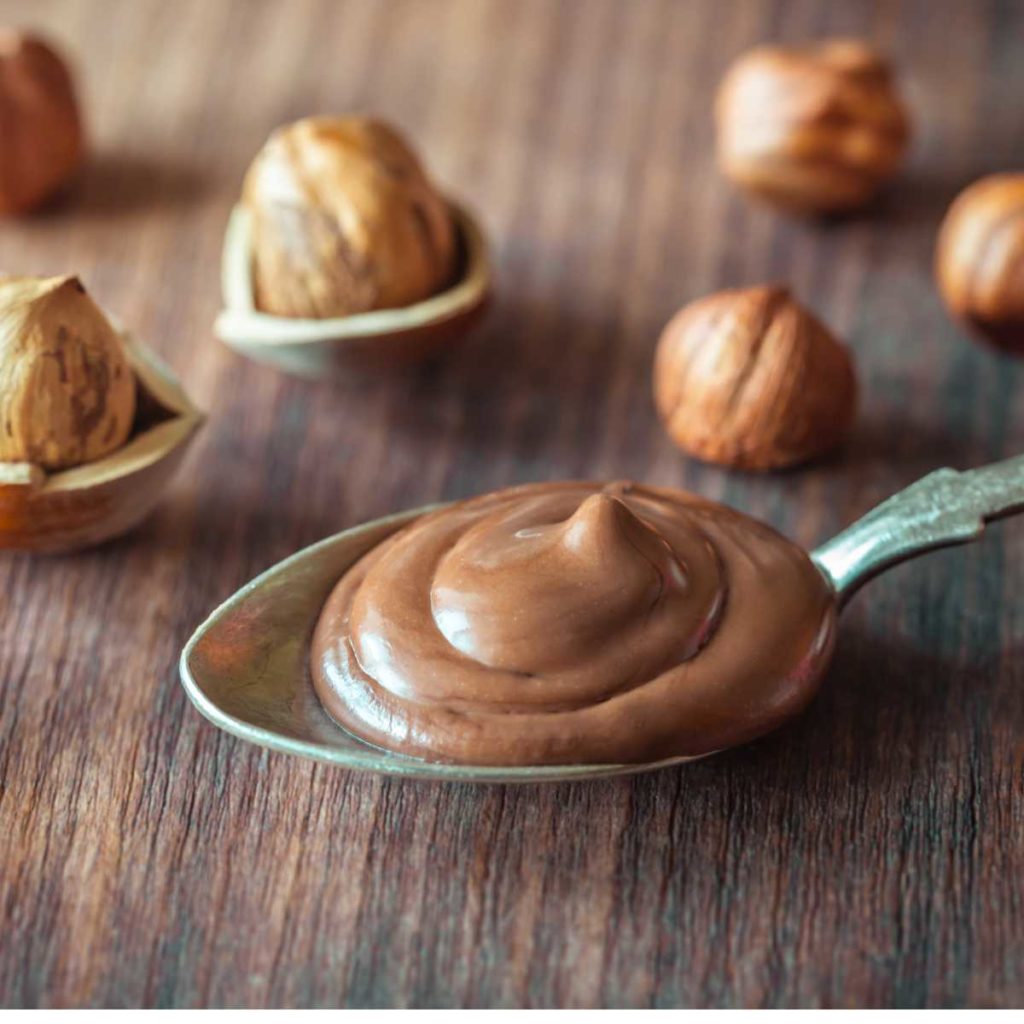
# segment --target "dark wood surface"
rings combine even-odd
[[[297,0],[293,2],[2,0],[0,20],[45,27],[74,55],[93,137],[93,159],[71,195],[41,216],[0,224],[0,267],[22,273],[80,272],[97,297],[177,368],[210,420],[159,514],[130,537],[74,558],[0,558],[0,1002],[7,1005],[1012,1006],[1024,999],[1024,522],[1004,523],[971,548],[943,552],[892,571],[853,601],[822,697],[799,722],[752,746],[688,767],[634,780],[544,788],[480,788],[384,781],[269,754],[216,731],[189,704],[176,679],[177,652],[204,614],[254,574],[314,539],[392,510],[532,479],[624,476],[697,490],[767,519],[810,546],[933,466],[980,464],[1024,449],[1022,368],[975,346],[944,316],[929,274],[935,227],[953,193],[976,175],[1024,163],[1024,6],[1011,0],[854,3],[620,0]],[[331,390],[290,379],[236,358],[213,338],[222,230],[248,161],[273,125],[313,111],[376,111],[413,136],[439,179],[477,208],[492,238],[498,283],[495,309],[457,359],[406,378]],[[661,434],[650,402],[650,362],[659,327],[682,302],[721,286],[784,279],[854,347],[863,385],[862,413],[846,450],[819,466],[769,477],[730,474],[686,460]],[[711,94],[726,63],[755,41],[864,33],[897,56],[916,117],[914,156],[904,176],[870,214],[827,226],[793,222],[739,198],[712,168]]]

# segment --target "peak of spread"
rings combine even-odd
[[[376,745],[428,759],[484,764],[620,763],[699,755],[759,735],[802,707],[814,692],[831,648],[836,607],[828,586],[804,552],[761,523],[689,494],[624,484],[557,483],[521,486],[450,506],[417,520],[370,551],[347,572],[331,594],[314,635],[312,665],[315,689],[329,713],[349,730]]]
[[[690,545],[691,550],[675,552],[653,527],[642,521],[620,498],[602,492],[589,496],[564,520],[542,500],[527,501],[475,522],[441,558],[433,578],[430,595],[434,623],[452,647],[481,665],[529,676],[568,670],[599,648],[610,644],[621,647],[625,639],[644,631],[648,653],[656,659],[685,658],[707,632],[720,602],[720,579],[713,553],[705,544]],[[686,562],[696,563],[688,574]],[[695,586],[688,585],[695,570]]]

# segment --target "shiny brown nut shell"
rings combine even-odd
[[[654,368],[654,402],[667,432],[681,449],[703,460],[737,468],[768,469],[789,466],[823,454],[841,442],[855,415],[857,389],[854,367],[847,350],[818,319],[795,301],[784,287],[762,286],[719,292],[686,305],[665,327],[658,345]]]
[[[941,294],[951,313],[997,347],[1017,355],[1024,355],[1024,173],[1007,173],[985,177],[965,189],[952,204],[940,228],[936,253],[936,276]]]
[[[1,29],[0,34],[0,137],[3,149],[0,161],[0,214],[23,213],[41,205],[66,183],[80,164],[84,149],[82,126],[71,77],[61,57],[48,45],[36,37],[10,29]]]
[[[897,171],[905,155],[910,132],[909,119],[886,62],[868,46],[857,41],[835,40],[799,47],[761,46],[740,57],[726,73],[715,100],[717,161],[723,173],[737,185],[773,203],[801,213],[822,214],[848,211],[865,205]]]

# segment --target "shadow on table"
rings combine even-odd
[[[845,444],[822,464],[836,464],[845,473],[860,476],[863,471],[881,468],[888,470],[896,466],[908,483],[936,468],[948,466],[963,469],[980,464],[985,459],[979,454],[980,440],[938,423],[907,417],[896,418],[891,413],[879,418],[864,414],[856,421]]]
[[[160,157],[110,151],[101,151],[88,155],[82,168],[69,187],[38,213],[39,218],[73,212],[77,218],[116,219],[128,216],[143,208],[176,207],[193,202],[201,197],[206,187],[205,177],[194,168],[164,156]]]
[[[951,732],[966,727],[947,706],[949,694],[969,686],[984,701],[984,673],[918,649],[910,640],[887,636],[856,625],[841,631],[836,652],[816,700],[802,717],[748,748],[742,748],[722,757],[717,768],[709,763],[707,771],[738,772],[748,784],[805,788],[809,781],[831,777],[836,784],[871,790],[910,784],[916,776],[944,758]],[[968,685],[966,675],[981,677]]]
[[[703,802],[716,791],[775,803],[783,793],[794,808],[812,790],[833,786],[852,792],[869,793],[928,782],[928,773],[949,766],[954,751],[962,751],[970,738],[971,723],[964,719],[965,702],[976,709],[993,702],[994,662],[972,667],[920,650],[910,640],[885,636],[854,626],[841,632],[834,660],[813,703],[801,717],[758,741],[696,762],[623,779],[578,783],[507,788],[505,799],[519,806],[547,802],[554,791],[570,802],[577,802],[586,788],[594,791],[586,800],[603,792],[610,800],[625,787],[637,799],[683,799],[687,793],[701,793]],[[1024,730],[1024,694],[1012,710]],[[465,790],[485,794],[485,787]],[[404,785],[388,781],[385,786]]]
[[[334,503],[312,497],[304,500],[289,495],[287,509],[278,501],[268,499],[261,487],[238,489],[229,486],[210,486],[195,496],[170,497],[159,519],[154,518],[149,526],[153,533],[151,543],[160,543],[157,535],[176,519],[176,502],[180,500],[184,511],[192,517],[187,553],[190,560],[222,561],[229,556],[237,558],[250,575],[263,570],[304,547],[353,525],[347,522],[339,501]],[[140,536],[142,543],[151,538]]]
[[[983,177],[1004,171],[1017,171],[1016,167],[1003,168],[979,161],[975,167],[953,169],[939,165],[931,166],[923,163],[908,167],[880,191],[876,198],[862,208],[824,217],[812,223],[826,230],[840,230],[855,224],[869,222],[936,230],[955,197],[968,186]]]
[[[893,223],[917,226],[933,226],[936,232],[948,208],[959,193],[980,178],[1008,170],[1017,171],[1016,167],[1001,167],[979,160],[974,167],[954,169],[937,166],[916,165],[907,169],[881,193],[872,210],[864,213]],[[979,146],[979,153],[984,153],[984,148]]]
[[[650,395],[651,370],[657,331],[646,337],[620,323],[613,312],[577,308],[551,300],[519,303],[501,298],[499,278],[493,307],[485,321],[457,348],[446,357],[401,380],[402,401],[395,403],[394,427],[405,435],[432,431],[454,409],[461,426],[457,443],[500,457],[503,453],[529,458],[564,439],[583,460],[591,454],[590,446],[610,427],[607,417],[621,415],[621,428],[646,443],[656,418]]]

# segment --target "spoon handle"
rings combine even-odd
[[[962,472],[947,468],[935,471],[883,502],[812,553],[812,558],[833,584],[842,603],[863,583],[890,566],[936,548],[967,542],[981,535],[986,522],[1024,510],[1024,454],[983,467]]]

